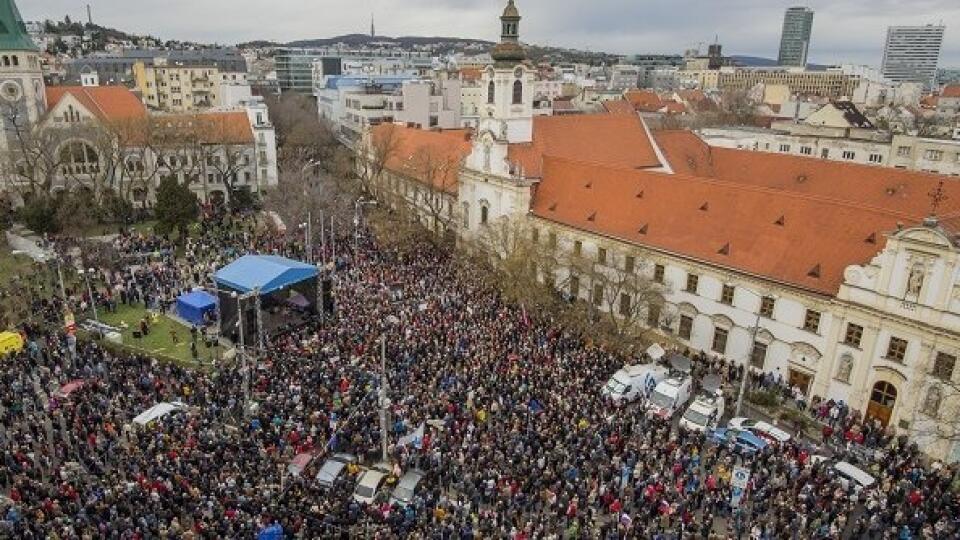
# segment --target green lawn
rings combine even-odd
[[[0,286],[4,286],[13,280],[14,276],[26,277],[30,275],[34,272],[33,265],[33,261],[29,256],[18,254],[13,254],[10,248],[4,240],[0,239]]]
[[[140,322],[147,313],[144,308],[120,305],[116,313],[99,311],[100,320],[104,323],[123,328],[122,337],[124,346],[164,360],[170,360],[185,365],[196,365],[191,353],[190,343],[191,339],[189,328],[163,315],[150,313],[150,321],[149,334],[139,339],[133,338],[133,331],[140,329]],[[216,355],[218,348],[208,349],[204,346],[202,339],[198,344],[198,354],[202,363],[209,364],[212,355]],[[171,331],[176,332],[177,340],[175,344]]]

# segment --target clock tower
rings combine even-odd
[[[3,133],[0,137],[0,149],[8,148],[10,139],[19,131],[29,130],[39,122],[46,109],[45,90],[40,63],[39,50],[30,38],[23,20],[13,0],[0,0],[0,129]]]

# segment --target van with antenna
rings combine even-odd
[[[650,395],[647,405],[648,410],[654,415],[664,419],[671,418],[689,401],[692,390],[691,363],[690,359],[682,355],[675,353],[669,357],[670,372],[669,376],[658,384]]]
[[[722,383],[719,375],[711,373],[704,377],[701,383],[701,391],[683,414],[679,422],[679,428],[692,431],[705,432],[716,427],[724,413],[725,401],[721,387]]]

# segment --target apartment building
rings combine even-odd
[[[199,66],[172,64],[161,58],[149,64],[142,62],[134,64],[133,71],[136,88],[140,93],[146,106],[155,110],[171,112],[189,112],[217,107],[229,106],[251,96],[246,72],[221,72],[215,65]]]

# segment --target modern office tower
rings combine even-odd
[[[812,9],[805,7],[791,7],[786,10],[783,23],[781,41],[778,58],[778,65],[806,67],[814,13]]]
[[[881,69],[884,77],[894,82],[914,82],[923,84],[929,88],[934,82],[945,29],[944,25],[926,25],[922,26],[892,26],[888,28]]]

